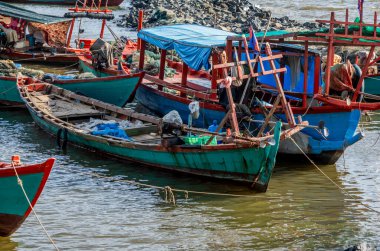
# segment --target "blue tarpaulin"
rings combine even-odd
[[[209,58],[210,57],[212,48],[223,47],[226,45],[226,38],[229,36],[238,36],[234,33],[225,31],[203,26],[191,24],[175,24],[177,25],[162,26],[151,28],[142,29],[138,34],[139,38],[164,50],[175,50],[183,61],[191,68],[195,70],[200,70],[203,66],[206,70],[210,69]]]

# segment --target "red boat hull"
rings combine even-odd
[[[77,0],[54,0],[48,1],[50,0],[45,1],[41,0],[2,0],[3,2],[16,3],[22,3],[35,4],[33,3],[42,4],[46,4],[67,5],[75,5],[76,1]],[[108,6],[118,6],[125,0],[108,0]],[[104,6],[106,1],[104,0],[103,0],[101,5]],[[98,0],[95,0],[95,3],[98,4]]]
[[[29,197],[32,206],[34,207],[45,185],[53,166],[56,159],[52,158],[41,164],[15,166],[15,168],[21,180],[28,175],[41,174],[41,178],[36,185],[38,187],[33,197]],[[0,212],[0,236],[9,236],[18,229],[30,213],[33,207],[27,206],[23,214],[4,212]],[[0,163],[0,182],[10,178],[14,180],[16,186],[18,186],[17,183],[15,171],[13,167],[10,164]],[[17,200],[11,200],[18,202],[22,200],[27,200],[18,193],[20,197],[16,197]],[[25,184],[25,179],[23,183],[25,187],[30,187],[28,183]],[[3,198],[2,203],[7,203],[8,200]],[[12,203],[9,208],[16,207]],[[11,193],[16,191],[8,191]],[[17,205],[23,205],[22,203]]]
[[[47,52],[43,53],[31,53],[15,51],[5,51],[7,52],[2,52],[1,58],[4,58],[12,60],[18,63],[17,61],[23,62],[36,63],[43,64],[45,63],[57,65],[65,65],[77,63],[79,59],[77,55],[73,53],[68,54],[60,53],[55,54],[51,54]]]

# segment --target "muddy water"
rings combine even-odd
[[[121,162],[70,146],[66,151],[57,150],[55,140],[34,125],[28,113],[24,111],[1,111],[0,113],[0,160],[7,161],[14,153],[21,154],[23,162],[37,162],[53,156],[58,160],[36,209],[43,223],[61,250],[181,250],[185,249],[202,250],[242,250],[329,249],[340,249],[360,244],[380,245],[380,228],[379,215],[364,206],[380,211],[380,140],[380,115],[373,115],[373,121],[362,125],[367,137],[348,149],[335,166],[320,166],[321,170],[354,198],[347,196],[314,167],[304,162],[289,166],[277,166],[267,194],[256,194],[241,186],[164,172],[128,162]],[[17,232],[9,238],[0,238],[0,250],[54,250],[32,214]],[[327,10],[343,8],[345,1],[324,1],[314,5],[298,1],[273,1],[265,4],[270,8],[281,4],[282,9],[275,9],[275,13],[307,20]],[[166,204],[163,194],[154,189],[138,187],[130,184],[131,180],[153,185],[207,192],[229,193],[242,196],[236,197],[189,194],[188,200],[183,194],[177,194],[177,206]],[[51,14],[64,13],[63,7],[51,7],[33,6],[35,10]],[[94,24],[82,22],[87,33],[92,34],[98,31]],[[118,34],[132,34],[113,25]],[[366,1],[369,5],[380,6],[376,1]],[[355,3],[347,4],[355,10]],[[124,13],[120,8],[116,13]]]

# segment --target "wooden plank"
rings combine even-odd
[[[273,56],[261,57],[260,55],[260,59],[256,58],[249,60],[250,63],[256,63],[260,61],[269,61],[275,59],[280,59],[284,56],[281,54],[271,55]],[[230,62],[228,63],[213,65],[212,69],[218,69],[225,68],[229,68],[237,65],[236,62]],[[248,61],[244,60],[245,61],[240,61],[239,64],[242,65],[248,64]]]
[[[213,89],[207,92],[208,93],[204,92],[198,91],[180,86],[180,85],[173,84],[163,80],[161,80],[147,74],[146,73],[145,78],[148,80],[157,85],[166,87],[170,89],[176,90],[180,92],[182,92],[188,95],[194,96],[198,98],[212,101],[217,102],[219,101],[217,100],[212,98],[211,94],[213,93]],[[217,91],[215,90],[214,90],[215,93]]]
[[[257,136],[261,137],[263,133],[269,122],[277,108],[277,107],[281,100],[281,94],[279,94],[276,99],[273,105],[273,106],[269,112],[266,116],[265,120],[258,133]]]
[[[241,80],[247,79],[251,77],[256,77],[266,75],[273,74],[277,73],[286,72],[286,68],[282,68],[284,69],[269,70],[264,72],[256,73],[252,76],[248,75],[243,75],[241,78]],[[218,83],[219,84],[225,80],[223,79],[219,79],[215,81]],[[231,77],[233,81],[235,81],[238,79],[235,77]]]

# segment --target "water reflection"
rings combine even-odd
[[[243,186],[222,182],[211,181],[191,176],[169,173],[128,162],[120,162],[70,145],[65,153],[55,147],[55,139],[36,127],[26,112],[0,111],[0,139],[7,139],[0,147],[3,153],[2,158],[8,159],[16,150],[25,161],[41,160],[50,156],[57,157],[57,164],[48,182],[37,208],[43,221],[53,237],[62,249],[87,250],[102,250],[111,246],[116,249],[271,249],[275,248],[330,249],[350,246],[365,241],[375,243],[380,238],[376,230],[379,226],[378,215],[364,208],[359,202],[379,209],[379,179],[373,175],[379,160],[375,156],[367,154],[368,148],[373,142],[372,135],[347,150],[345,164],[342,159],[334,166],[326,166],[320,167],[330,178],[356,198],[355,201],[345,195],[312,166],[305,165],[293,166],[277,166],[267,194],[255,194]],[[23,226],[9,239],[5,239],[6,246],[13,245],[4,250],[14,250],[13,246],[17,244],[25,250],[51,249],[50,245],[33,217],[29,217]],[[188,199],[181,193],[177,194],[178,205],[174,207],[165,203],[163,193],[151,188],[142,188],[124,181],[135,180],[146,184],[198,191],[226,193],[231,193],[251,197],[236,197],[190,194]],[[372,150],[379,150],[377,144]]]

